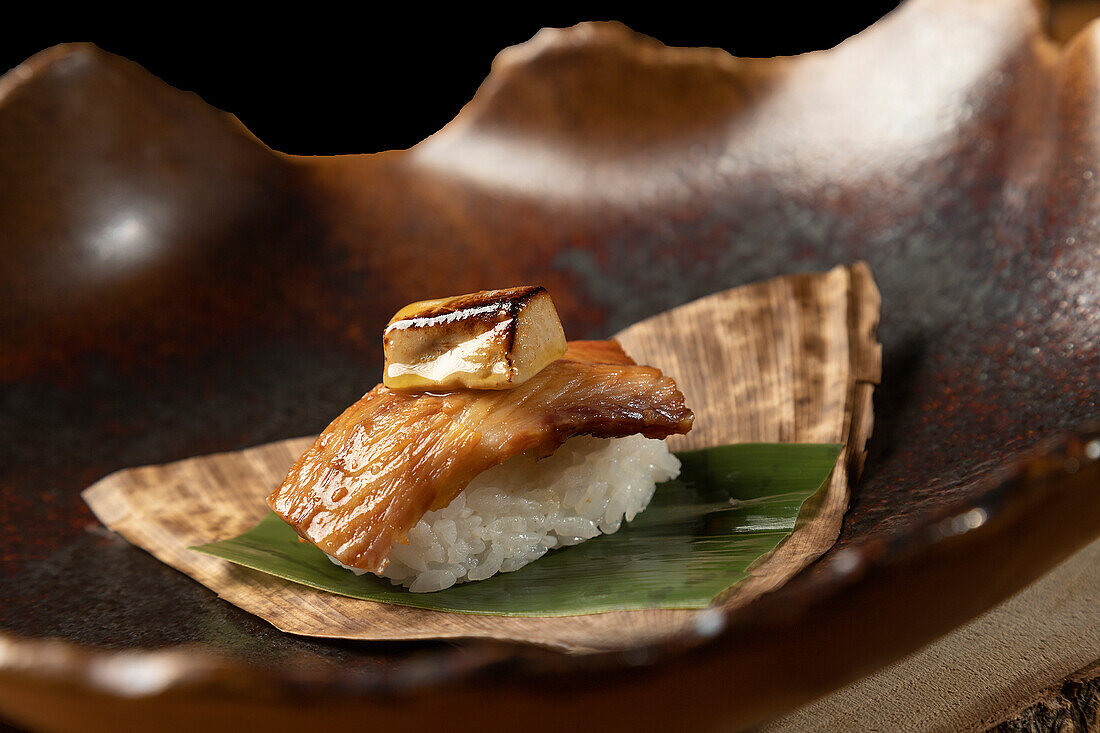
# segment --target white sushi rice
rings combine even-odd
[[[518,455],[476,477],[447,507],[426,513],[408,534],[408,544],[394,544],[383,576],[413,592],[434,592],[461,582],[482,580],[501,572],[512,572],[543,556],[549,549],[577,544],[603,533],[615,533],[624,520],[630,521],[648,505],[657,484],[680,475],[680,463],[663,442],[637,435],[612,440],[583,436],[570,439],[549,457],[539,460],[528,454]],[[349,567],[330,557],[333,562],[361,574],[366,571]]]

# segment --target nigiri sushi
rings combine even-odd
[[[291,468],[284,482],[269,496],[268,503],[301,537],[319,547],[332,561],[357,573],[372,572],[419,593],[518,569],[556,547],[573,544],[619,528],[646,507],[657,483],[678,476],[679,462],[666,448],[663,438],[690,430],[694,417],[674,381],[656,368],[636,365],[615,341],[569,341],[563,355],[510,389],[456,390],[442,393],[398,391],[379,384],[329,425]]]

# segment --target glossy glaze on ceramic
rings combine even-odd
[[[96,527],[78,491],[115,469],[314,432],[376,382],[381,361],[378,334],[397,307],[421,297],[537,280],[551,291],[570,338],[598,337],[697,296],[770,276],[866,259],[882,292],[884,367],[870,452],[838,545],[822,562],[771,597],[724,621],[720,638],[659,667],[619,668],[622,661],[509,657],[510,686],[521,697],[527,675],[569,675],[573,687],[594,673],[623,694],[669,695],[706,672],[755,694],[710,711],[744,723],[775,712],[898,656],[1003,598],[1099,532],[1097,434],[1085,426],[1100,415],[1100,144],[1095,63],[1100,29],[1093,24],[1063,48],[1044,39],[1035,7],[1023,1],[913,0],[872,28],[829,51],[775,60],[736,59],[714,49],[672,49],[613,24],[544,32],[497,57],[492,74],[454,122],[410,151],[329,158],[294,158],[272,153],[231,119],[120,59],[82,45],[47,51],[0,79],[0,310],[2,398],[0,484],[8,506],[0,522],[0,629],[13,637],[54,637],[109,650],[176,646],[265,670],[281,683],[306,676],[324,690],[378,689],[405,679],[436,684],[436,671],[419,676],[420,653],[432,655],[431,669],[494,675],[482,647],[344,645],[284,637]],[[633,662],[679,654],[667,648],[640,653]]]

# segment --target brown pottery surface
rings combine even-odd
[[[0,709],[10,715],[22,701],[66,700],[41,707],[37,724],[64,730],[66,716],[108,709],[115,715],[200,711],[229,725],[252,715],[249,701],[265,701],[272,720],[299,726],[308,712],[293,700],[325,701],[324,716],[371,714],[396,723],[413,700],[423,720],[448,720],[473,707],[469,692],[495,686],[481,729],[526,704],[553,705],[564,720],[653,727],[674,710],[686,724],[748,724],[774,715],[911,651],[1007,597],[1100,533],[1100,404],[1100,71],[1100,26],[1090,25],[1063,47],[1044,37],[1036,7],[1021,0],[910,0],[887,18],[833,49],[785,59],[736,59],[719,50],[670,48],[613,23],[546,31],[500,54],[483,86],[452,123],[411,150],[335,157],[291,157],[269,150],[233,119],[122,59],[85,45],[50,48],[0,78],[0,482],[5,504],[0,530]],[[534,281],[550,289],[570,338],[599,338],[688,300],[746,283],[858,261],[868,262],[882,296],[882,372],[869,451],[836,547],[786,586],[726,616],[717,636],[613,654],[573,657],[490,642],[388,644],[317,641],[284,635],[103,529],[80,499],[80,490],[116,470],[315,433],[378,379],[381,329],[395,310],[413,300]],[[136,689],[126,671],[143,663],[161,671]]]

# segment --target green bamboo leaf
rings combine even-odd
[[[678,453],[684,467],[680,478],[660,485],[648,508],[615,534],[600,536],[578,545],[556,550],[517,571],[431,593],[415,594],[372,575],[357,576],[334,565],[314,545],[299,542],[297,533],[272,513],[251,529],[236,537],[192,548],[259,571],[311,587],[355,598],[449,612],[512,616],[565,616],[621,610],[703,608],[721,593],[748,576],[749,568],[792,533],[805,501],[826,484],[842,446],[797,444],[739,444]]]

